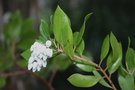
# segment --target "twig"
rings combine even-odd
[[[48,82],[50,83],[48,84],[52,84],[54,78],[58,70],[57,68],[54,70],[53,71],[50,78]]]
[[[48,82],[43,78],[37,74],[35,73],[33,73],[31,74],[40,80],[46,85],[49,90],[55,90],[51,84],[48,83],[50,82]]]
[[[24,74],[30,72],[28,70],[25,70],[21,71],[17,71],[5,73],[6,72],[0,72],[0,76],[3,77],[10,77],[19,75]]]
[[[110,85],[111,85],[113,90],[117,90],[111,79],[103,69],[99,66],[100,70],[108,81],[109,81]]]
[[[111,86],[111,87],[113,90],[117,90],[111,79],[112,78],[108,76],[106,72],[107,71],[104,71],[100,65],[99,63],[99,65],[94,62],[83,57],[82,57],[75,55],[74,54],[74,59],[73,59],[76,63],[76,59],[77,61],[78,59],[83,61],[89,63],[89,64],[94,66],[102,72],[104,76],[108,81]],[[63,53],[63,50],[61,49],[57,50],[62,53]]]
[[[93,65],[94,66],[102,72],[104,76],[108,81],[112,87],[113,90],[117,90],[111,79],[110,77],[109,79],[109,77],[105,71],[97,64],[93,62],[90,60],[86,60],[85,58],[81,57],[75,55],[74,57],[78,59],[82,60]]]

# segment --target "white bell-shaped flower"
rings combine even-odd
[[[45,45],[41,43],[37,42],[36,42],[32,45],[30,49],[31,53],[31,55],[28,62],[28,70],[32,70],[33,72],[38,71],[40,71],[42,67],[46,67],[47,63],[46,59],[47,61],[47,57],[48,58],[52,57],[53,53],[53,50],[49,48],[51,45],[51,41],[49,40],[47,40],[45,44]]]
[[[51,45],[52,44],[50,40],[47,40],[45,44],[47,46],[45,47],[50,47]]]

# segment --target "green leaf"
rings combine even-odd
[[[11,49],[7,49],[5,50],[4,48],[2,51],[1,49],[0,58],[1,56],[0,63],[0,70],[3,71],[11,69],[14,65],[13,59],[11,53]],[[9,64],[9,62],[10,62],[10,63]]]
[[[129,36],[128,39],[128,49],[130,46],[131,40]]]
[[[27,65],[28,62],[26,60],[22,59],[23,60],[17,60],[17,65],[18,63],[19,67],[23,68],[27,68],[28,63]],[[28,59],[27,58],[27,60],[28,60]]]
[[[80,44],[76,46],[77,41],[76,43],[77,39],[78,41],[79,32],[75,32],[73,36],[73,41],[75,42],[73,42],[75,50],[81,57],[85,47],[85,45],[83,38],[80,43],[78,43]]]
[[[118,71],[119,74],[125,77],[128,73],[123,67],[124,66],[121,66]]]
[[[112,51],[111,51],[107,58],[107,68],[109,68],[112,64],[112,55],[113,55]]]
[[[23,57],[24,57],[24,59],[28,60],[31,54],[30,49],[29,49],[25,51],[20,55]]]
[[[121,75],[120,74],[118,78],[119,84],[122,90],[135,90],[134,81],[134,77],[130,75],[126,75],[125,77]]]
[[[48,39],[46,38],[50,37],[50,35],[47,22],[46,22],[43,20],[41,20],[40,29],[40,34],[45,38],[43,39]]]
[[[60,45],[64,48],[66,54],[70,56],[72,59],[73,55],[73,36],[72,31],[70,26],[70,22],[68,17],[60,7],[58,6],[53,16],[53,27],[52,25],[53,29],[54,35],[57,42],[61,44]]]
[[[64,52],[72,59],[73,59],[74,52],[73,51],[73,45],[69,43],[70,44],[66,44],[64,48]]]
[[[73,44],[76,49],[77,45],[76,47],[77,44],[77,40],[79,35],[79,32],[74,32],[73,37]]]
[[[52,64],[54,68],[53,69],[55,68],[59,68],[59,70],[65,70],[71,65],[71,61],[70,61],[69,57],[68,57],[65,55],[63,54],[61,54],[57,56],[52,59],[52,61],[51,66]]]
[[[35,40],[34,39],[30,37],[31,38],[27,38],[26,40],[26,38],[21,40],[17,45],[17,49],[18,48],[22,50],[26,50],[27,49],[32,45]]]
[[[83,39],[77,48],[76,47],[76,51],[81,57],[84,50],[85,46],[84,40]]]
[[[122,48],[121,44],[119,44],[119,48],[117,48],[120,52],[119,51],[118,56],[115,60],[113,55],[112,59],[111,66],[108,70],[110,74],[114,73],[119,67],[121,65],[122,57]],[[115,61],[115,62],[112,61],[116,60]],[[114,51],[114,53],[115,53],[115,52]]]
[[[127,70],[131,73],[133,73],[135,70],[135,51],[131,48],[130,47],[127,49],[126,56],[126,64]]]
[[[55,38],[59,43],[63,45],[67,44],[67,41],[69,41],[69,43],[73,43],[73,39],[72,30],[71,29],[69,20],[67,16],[62,9],[58,6],[54,14],[53,19],[53,30]]]
[[[110,36],[110,41],[112,49],[112,52],[110,56],[109,54],[109,59],[107,60],[107,64],[108,70],[110,74],[114,73],[119,67],[121,65],[122,55],[122,48],[121,43],[119,43],[113,33],[111,33]]]
[[[0,88],[4,87],[6,85],[6,81],[4,77],[0,77]]]
[[[50,36],[53,32],[53,15],[51,15],[50,18],[50,23],[49,27],[50,26],[49,30],[50,32]]]
[[[17,42],[20,37],[20,35],[22,24],[22,18],[20,12],[16,11],[18,12],[15,12],[15,13],[11,15],[10,20],[6,25],[5,23],[4,30],[4,34],[6,41],[10,41],[11,42],[13,40]]]
[[[104,40],[102,46],[101,50],[101,54],[100,59],[102,63],[103,60],[107,55],[109,51],[110,44],[109,43],[109,35],[107,35]]]
[[[91,72],[97,69],[93,66],[81,64],[76,64],[77,67],[86,72]]]
[[[85,16],[84,21],[79,33],[77,40],[74,42],[76,42],[75,45],[76,43],[75,47],[76,46],[81,42],[83,35],[85,31],[85,26],[87,21],[92,14],[93,13],[90,13]]]
[[[71,75],[68,79],[69,82],[73,85],[77,87],[91,87],[95,85],[96,83],[97,85],[97,82],[101,79],[95,76],[85,75],[84,75],[76,73],[76,74]]]
[[[88,60],[88,62],[85,61],[78,58],[79,59],[73,58],[74,60],[75,65],[76,64],[80,64],[89,65],[95,67],[92,63],[89,62],[94,62],[91,60],[93,59],[85,56],[80,56],[86,60]],[[78,56],[77,55],[77,57],[78,57]]]
[[[106,87],[111,88],[111,87],[103,78],[97,71],[93,71],[94,75],[100,78],[102,78],[99,82],[100,84]]]
[[[33,30],[32,26],[33,27],[32,19],[27,19],[22,22],[21,33],[19,34],[21,34],[25,31]]]
[[[36,41],[39,42],[44,43],[48,40],[43,39],[45,38],[41,36],[40,35]]]

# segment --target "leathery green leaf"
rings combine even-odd
[[[96,83],[97,85],[97,83],[100,79],[101,78],[91,75],[92,76],[88,75],[84,75],[76,73],[76,74],[71,75],[68,79],[69,82],[73,85],[77,87],[91,87],[95,85]]]
[[[40,29],[40,33],[46,40],[50,35],[47,22],[46,22],[43,20],[41,20]]]
[[[85,29],[86,23],[89,18],[92,14],[93,13],[90,13],[85,16],[83,24],[81,28],[77,39],[75,45],[76,43],[75,47],[76,46],[81,42],[83,35],[85,31]]]
[[[63,45],[67,44],[68,43],[74,44],[73,43],[73,38],[72,31],[70,25],[70,23],[68,17],[60,7],[58,6],[53,16],[53,30],[55,38],[57,41],[58,42]]]
[[[29,49],[25,51],[20,55],[25,59],[28,60],[31,54],[30,49]]]
[[[76,49],[77,45],[76,47],[77,44],[77,41],[79,33],[80,32],[74,32],[73,37],[73,44]]]
[[[102,78],[99,82],[100,84],[106,87],[111,88],[111,87],[103,78],[97,71],[93,71],[94,75],[100,78]]]
[[[122,55],[122,48],[121,44],[119,44],[119,48],[117,48],[120,52],[119,51],[118,55],[116,59],[114,59],[114,56],[112,57],[111,66],[108,70],[110,74],[114,73],[119,67],[121,65]],[[115,52],[114,51],[114,53],[115,53]],[[116,62],[113,62],[114,61]]]
[[[81,64],[76,64],[77,67],[82,70],[86,72],[91,72],[97,69],[93,66]]]
[[[126,75],[125,77],[121,75],[120,74],[118,78],[119,84],[122,90],[134,90],[135,89],[134,82],[134,77],[130,75]]]
[[[107,67],[109,68],[112,64],[112,51],[111,51],[107,58]]]
[[[107,55],[109,51],[110,44],[109,43],[109,35],[107,35],[104,40],[102,46],[101,50],[101,54],[100,59],[102,63],[103,60]]]
[[[119,74],[125,77],[128,73],[122,65],[121,66],[118,71]]]
[[[60,70],[66,70],[71,64],[71,60],[69,59],[70,58],[65,55],[64,54],[60,54],[60,55],[55,56],[52,60],[51,66],[52,65],[55,67],[53,68],[58,68]]]
[[[130,47],[127,49],[126,56],[126,66],[129,72],[132,73],[135,71],[135,51],[131,48]]]
[[[73,58],[73,56],[74,54],[72,45],[69,43],[70,44],[66,44],[66,46],[64,47],[64,51],[72,60]]]
[[[121,43],[119,43],[113,33],[111,33],[110,36],[110,41],[112,49],[112,54],[110,58],[111,59],[107,59],[111,61],[106,61],[109,62],[107,65],[109,73],[111,74],[115,72],[119,67],[121,65],[122,55],[122,48]]]
[[[82,40],[76,49],[76,51],[81,57],[83,52],[84,51],[85,45],[83,38]]]
[[[73,35],[73,44],[76,52],[77,52],[81,57],[85,47],[85,44],[83,38],[80,43],[76,46],[77,42],[76,41],[78,40],[79,32],[75,32]]]
[[[60,7],[58,6],[53,16],[53,22],[52,26],[53,24],[52,28],[53,26],[53,31],[55,38],[58,43],[60,43],[60,44],[64,49],[67,55],[69,55],[72,59],[73,53],[73,36],[70,24],[69,18],[68,17]]]

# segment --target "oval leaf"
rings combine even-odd
[[[120,74],[118,78],[119,84],[122,90],[134,90],[135,89],[134,82],[134,77],[130,75],[128,75],[124,77],[121,75]]]
[[[93,13],[90,13],[86,15],[82,26],[79,33],[78,37],[76,41],[76,47],[81,41],[85,30],[85,26],[87,21],[92,14]]]
[[[30,49],[29,49],[25,51],[20,55],[25,59],[28,60],[31,54]]]
[[[73,85],[77,87],[91,87],[95,85],[96,83],[97,85],[97,82],[101,79],[95,76],[86,75],[78,74],[74,74],[72,75],[68,78],[68,81]]]
[[[109,51],[110,44],[109,43],[109,35],[107,35],[104,40],[102,46],[101,50],[101,54],[100,58],[101,62],[102,62],[104,58],[105,58]]]
[[[50,35],[49,36],[49,31],[47,22],[46,22],[43,20],[41,20],[40,29],[40,33],[44,38],[44,39],[48,40],[47,39]]]
[[[60,7],[58,6],[53,16],[53,27],[52,25],[53,29],[53,30],[56,41],[62,45],[66,54],[70,56],[72,59],[73,55],[73,38],[72,31],[70,26],[70,22],[68,17]]]
[[[127,52],[126,53],[126,66],[129,72],[132,73],[135,71],[135,52],[132,48],[128,48]]]
[[[110,68],[108,69],[110,74],[114,73],[119,67],[121,65],[122,55],[122,49],[121,44],[119,44],[119,48],[116,48],[121,52],[118,53],[118,57],[116,59],[112,59],[112,61],[115,60],[115,62],[112,62],[112,64]],[[114,58],[114,57],[115,56],[111,57]]]
[[[75,48],[77,47],[76,44],[77,46],[77,41],[79,33],[80,32],[74,32],[73,37],[73,43]]]
[[[59,68],[59,70],[65,70],[71,65],[71,61],[70,60],[66,55],[62,54],[58,55],[52,59],[52,63],[50,63],[54,66],[53,70],[55,68]]]
[[[73,44],[73,38],[72,31],[70,25],[70,23],[68,17],[60,7],[58,6],[53,16],[53,30],[55,38],[59,43],[63,45],[67,44],[67,42]]]
[[[85,44],[83,38],[79,45],[76,49],[76,51],[81,57],[83,52],[84,51],[85,45]]]
[[[86,72],[91,72],[97,69],[93,66],[81,64],[76,64],[77,67]]]
[[[118,71],[119,74],[125,77],[128,73],[122,65],[121,66]]]
[[[110,36],[110,41],[112,49],[112,53],[111,57],[108,57],[111,59],[107,59],[111,61],[106,61],[110,63],[107,63],[108,70],[110,74],[114,73],[119,67],[121,65],[122,55],[122,48],[121,43],[119,43],[113,33],[111,33]]]

